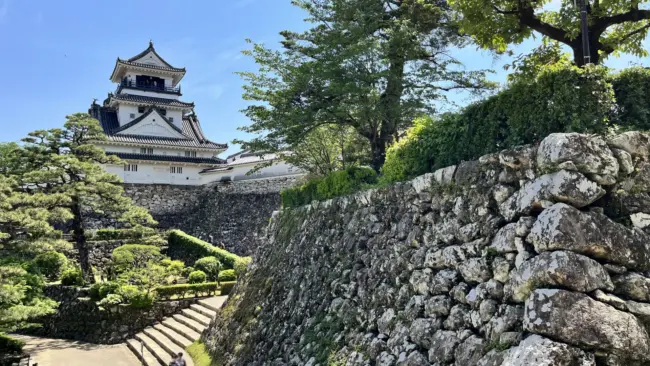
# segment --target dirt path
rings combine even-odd
[[[112,345],[99,345],[70,340],[58,339],[41,338],[19,335],[15,337],[25,340],[26,344],[24,350],[31,355],[31,365],[37,362],[39,366],[141,366],[140,362],[124,344]]]

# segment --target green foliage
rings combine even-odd
[[[153,294],[147,292],[140,289],[134,285],[121,285],[117,291],[117,295],[119,295],[123,301],[125,303],[135,308],[148,308],[152,305],[155,298]]]
[[[215,281],[219,276],[220,278],[219,272],[221,269],[221,264],[216,257],[211,256],[209,257],[205,257],[200,259],[195,262],[194,268],[205,273],[209,281]]]
[[[42,290],[44,283],[42,276],[29,273],[18,264],[8,264],[6,265],[0,265],[0,332],[12,331],[22,327],[29,326],[32,319],[53,313],[57,303],[43,295]]]
[[[188,278],[188,282],[193,284],[198,283],[202,283],[206,281],[207,277],[206,273],[202,271],[198,270],[196,270],[190,274]]]
[[[232,290],[236,283],[237,282],[234,281],[230,282],[223,282],[221,283],[220,294],[222,295],[226,295],[230,294]]]
[[[510,84],[509,88],[485,100],[468,106],[459,113],[444,114],[436,120],[425,118],[419,119],[407,133],[405,138],[389,148],[386,164],[383,168],[384,180],[389,182],[407,179],[440,168],[456,164],[463,160],[473,160],[485,154],[520,145],[538,142],[550,133],[563,132],[605,133],[610,125],[611,113],[615,106],[614,93],[607,79],[607,71],[601,67],[590,67],[580,68],[560,65],[543,69],[534,80],[519,80]]]
[[[237,277],[237,276],[234,269],[230,270],[227,270],[220,272],[218,276],[218,280],[219,282],[236,281]]]
[[[236,260],[234,267],[235,275],[238,276],[245,272],[246,271],[248,266],[252,259],[251,257],[241,257]]]
[[[25,342],[21,340],[13,338],[5,334],[0,333],[0,354],[21,353],[24,346]]]
[[[101,300],[107,297],[108,295],[116,293],[120,287],[120,284],[116,282],[112,282],[108,281],[110,282],[97,283],[92,286],[89,290],[89,296],[92,300],[97,301]]]
[[[56,281],[61,275],[62,270],[68,265],[68,261],[64,254],[56,252],[48,252],[39,254],[35,257],[30,265],[30,271],[36,273],[44,275],[49,281]]]
[[[61,284],[67,286],[84,286],[84,281],[82,273],[80,269],[76,267],[64,270],[61,276]]]
[[[187,264],[188,259],[195,261],[200,258],[211,256],[216,257],[223,266],[224,269],[233,269],[236,260],[240,257],[223,249],[215,247],[209,243],[189,235],[179,230],[174,230],[169,233],[168,240],[168,253],[173,258],[178,258],[186,261]]]
[[[388,6],[384,0],[331,1],[295,0],[294,4],[305,10],[312,27],[304,32],[284,31],[281,52],[254,43],[252,50],[245,51],[259,66],[259,72],[240,72],[246,82],[243,99],[255,101],[243,111],[253,123],[240,129],[259,136],[251,141],[234,140],[248,150],[277,152],[296,151],[301,155],[307,149],[306,160],[323,162],[321,168],[312,163],[303,165],[320,174],[329,174],[329,164],[337,159],[329,156],[337,140],[318,141],[321,126],[334,129],[355,129],[350,138],[361,136],[367,140],[363,147],[370,150],[370,165],[377,171],[383,162],[386,145],[391,141],[399,130],[407,125],[413,117],[425,112],[432,112],[437,102],[444,100],[446,91],[454,89],[481,90],[485,85],[483,72],[465,71],[457,60],[449,55],[449,50],[466,45],[466,39],[457,32],[453,14],[445,3],[431,0],[407,1],[393,1]]]
[[[452,0],[448,3],[460,14],[459,18],[461,31],[472,36],[480,46],[501,52],[505,52],[510,44],[520,44],[533,36],[541,34],[545,43],[551,40],[562,43],[573,50],[576,65],[583,65],[580,20],[580,12],[573,0],[562,0],[549,7],[549,1],[533,1],[503,0],[496,2],[485,0]],[[625,0],[613,0],[605,2],[588,1],[587,24],[591,58],[590,63],[598,64],[611,54],[617,55],[623,52],[642,57],[648,56],[643,41],[648,33],[650,13],[646,6],[647,0],[632,2]]]
[[[215,294],[219,287],[218,282],[203,282],[205,283],[187,284],[180,284],[165,286],[160,286],[155,289],[158,296],[164,299],[171,299],[174,295],[178,298],[185,298],[186,295],[190,294],[196,296],[204,295],[206,296]]]
[[[107,139],[98,121],[83,112],[68,116],[62,128],[34,131],[22,140],[25,144],[15,153],[16,164],[20,169],[13,171],[12,178],[16,181],[15,188],[29,200],[40,200],[49,215],[59,221],[69,222],[71,232],[81,260],[79,264],[85,279],[89,282],[94,281],[88,255],[87,220],[83,219],[84,211],[90,211],[98,219],[110,220],[135,227],[152,225],[156,223],[146,210],[133,204],[130,198],[124,196],[120,178],[105,171],[100,164],[121,164],[120,160],[114,156],[107,156],[97,143]]]
[[[612,76],[611,81],[613,89],[615,94],[617,107],[615,113],[614,123],[619,127],[626,130],[637,129],[646,131],[650,130],[650,105],[648,102],[650,99],[650,70],[643,67],[632,67],[624,69],[619,73]]]
[[[161,255],[159,247],[149,245],[133,244],[126,244],[113,250],[112,257],[115,270],[119,273],[136,268],[145,268],[149,262],[162,260],[163,256]]]
[[[160,263],[161,266],[165,267],[169,274],[175,276],[182,276],[186,277],[191,271],[191,269],[185,276],[184,272],[186,268],[183,262],[179,260],[172,260],[168,258],[164,258]]]
[[[283,207],[295,207],[308,204],[315,200],[324,200],[352,193],[358,191],[366,185],[376,183],[377,179],[376,174],[373,169],[362,167],[353,167],[347,169],[335,172],[321,178],[315,178],[311,179],[301,186],[294,188],[286,189],[281,192],[281,198]]]
[[[94,234],[93,239],[96,240],[106,240],[129,239],[142,239],[149,236],[155,235],[155,229],[138,225],[136,227],[129,229],[119,229],[105,228],[97,230]]]
[[[96,304],[102,307],[106,307],[118,305],[123,303],[125,301],[124,300],[120,295],[116,294],[109,294],[104,298],[102,299]]]
[[[197,340],[185,349],[190,356],[195,366],[218,366],[218,362],[214,361],[208,351],[207,347],[199,340]]]

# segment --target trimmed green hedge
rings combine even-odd
[[[137,227],[129,229],[116,229],[106,228],[97,230],[92,237],[93,240],[106,240],[129,239],[141,239],[150,236],[155,235],[155,229],[141,226],[137,226]]]
[[[4,354],[21,353],[24,346],[25,342],[21,340],[13,338],[5,334],[0,334],[0,354]]]
[[[282,207],[295,207],[308,204],[315,200],[319,201],[328,199],[353,193],[361,189],[366,185],[377,183],[377,175],[373,169],[366,167],[353,167],[343,170],[334,172],[322,178],[315,178],[298,187],[294,188],[286,189],[281,192]]]
[[[70,268],[62,272],[61,279],[61,284],[65,286],[84,286],[84,281],[81,270],[80,268]]]
[[[197,260],[204,257],[213,256],[217,258],[223,265],[225,269],[232,269],[235,263],[240,257],[223,249],[214,246],[209,243],[187,234],[179,230],[174,230],[169,233],[168,240],[168,249],[167,253],[171,258],[183,260],[186,264],[193,263]]]
[[[219,284],[216,282],[205,282],[207,283],[189,284],[181,284],[166,286],[161,286],[156,288],[156,292],[158,296],[166,300],[170,299],[174,296],[181,298],[185,298],[186,295],[192,295],[196,297],[203,295],[207,296],[214,295],[219,288]]]
[[[614,111],[613,122],[618,126],[626,130],[650,130],[650,70],[644,67],[632,67],[621,70],[618,74],[613,75],[610,80],[615,95],[616,103],[616,110]]]
[[[234,281],[238,278],[234,269],[230,270],[226,270],[219,272],[218,277],[218,281],[221,282]]]
[[[590,66],[584,68],[560,66],[552,66],[544,69],[533,79],[514,82],[505,90],[483,101],[471,104],[458,113],[447,113],[435,119],[422,118],[407,132],[406,136],[388,149],[385,163],[382,168],[383,180],[389,182],[404,180],[444,167],[456,164],[464,160],[473,160],[483,155],[520,145],[538,142],[551,133],[562,132],[605,133],[611,125],[612,113],[616,108],[614,90],[608,79],[607,68]]]
[[[236,283],[235,281],[231,281],[229,282],[222,282],[221,285],[220,291],[220,295],[229,295]]]

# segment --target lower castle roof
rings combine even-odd
[[[185,138],[175,138],[155,136],[139,135],[117,134],[120,129],[116,109],[93,103],[88,113],[99,121],[109,141],[113,142],[122,143],[144,145],[158,145],[174,147],[200,148],[214,150],[224,150],[228,148],[227,144],[216,143],[209,140],[204,135],[198,119],[194,114],[188,115],[183,117],[181,128],[182,134]]]

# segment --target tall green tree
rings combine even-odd
[[[93,282],[94,279],[89,261],[86,231],[89,219],[100,219],[104,222],[125,223],[131,225],[152,225],[156,223],[146,210],[133,204],[130,198],[124,196],[120,178],[113,174],[106,173],[100,164],[120,164],[119,158],[106,155],[95,143],[106,139],[98,121],[83,112],[68,116],[63,128],[34,131],[23,139],[24,145],[23,152],[19,158],[22,169],[16,176],[24,192],[33,195],[43,194],[61,196],[66,198],[59,201],[57,207],[68,210],[71,214],[70,227],[79,256],[79,263],[86,281]]]
[[[243,111],[253,123],[240,129],[260,136],[250,141],[234,141],[247,149],[270,151],[293,150],[313,131],[321,126],[349,126],[368,141],[371,165],[378,171],[384,161],[386,147],[416,115],[434,111],[434,103],[443,100],[445,92],[455,89],[482,89],[485,85],[483,71],[469,72],[462,70],[458,61],[450,56],[449,49],[464,46],[467,40],[459,35],[453,14],[443,0],[294,0],[293,4],[305,10],[313,27],[304,32],[283,31],[283,50],[275,51],[256,43],[246,54],[252,57],[259,66],[258,72],[241,72],[242,76],[247,83],[244,87],[244,98],[258,103],[250,106]]]
[[[551,41],[563,44],[572,49],[574,63],[579,66],[584,65],[584,54],[580,24],[580,11],[575,0],[562,0],[558,2],[525,0],[449,0],[450,5],[462,14],[461,30],[471,35],[479,45],[502,52],[511,44],[519,44],[536,33]],[[620,53],[628,53],[644,57],[648,55],[643,43],[650,27],[650,10],[643,8],[649,1],[608,0],[585,0],[588,11],[588,25],[589,55],[592,64],[599,64],[610,55]]]

